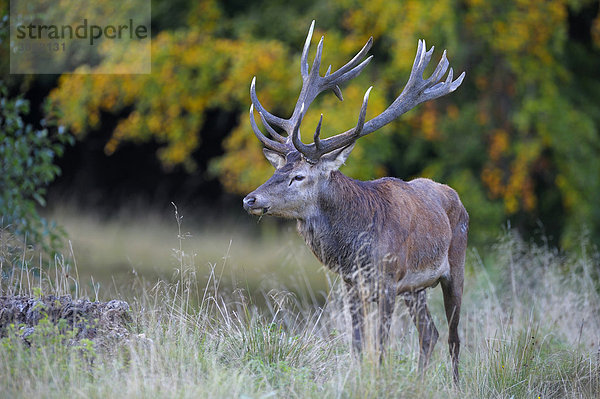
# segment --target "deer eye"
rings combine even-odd
[[[305,179],[305,176],[301,175],[297,175],[293,177],[290,181],[289,185],[290,185],[295,181],[301,181]]]

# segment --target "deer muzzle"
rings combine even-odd
[[[269,211],[270,207],[266,202],[252,193],[248,195],[243,199],[243,206],[246,211],[251,214],[258,215],[264,215]]]

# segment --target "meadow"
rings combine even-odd
[[[127,300],[131,307],[130,338],[107,346],[71,343],[61,331],[51,337],[41,333],[31,338],[28,346],[19,339],[17,328],[0,340],[0,398],[51,397],[195,398],[199,397],[286,398],[595,398],[600,390],[600,326],[599,253],[583,236],[580,247],[566,254],[542,244],[536,244],[508,230],[499,236],[495,244],[484,248],[469,247],[461,323],[461,384],[457,389],[452,382],[447,344],[447,332],[440,287],[429,290],[429,303],[440,337],[424,379],[417,371],[418,337],[402,301],[398,299],[392,327],[392,344],[381,365],[369,346],[360,360],[350,355],[349,320],[340,281],[317,263],[291,225],[279,226],[265,219],[256,228],[227,223],[195,224],[180,215],[118,214],[105,218],[69,212],[66,208],[55,210],[53,216],[66,228],[71,240],[63,255],[47,262],[31,251],[23,249],[24,268],[8,269],[7,241],[19,239],[0,234],[3,276],[0,295],[68,295],[106,301],[115,298]]]

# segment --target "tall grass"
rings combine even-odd
[[[408,398],[595,398],[600,390],[599,348],[600,340],[600,301],[598,285],[599,255],[584,244],[577,255],[562,254],[547,247],[529,244],[509,233],[483,255],[474,249],[469,252],[460,332],[462,340],[460,389],[453,386],[446,340],[447,334],[440,289],[429,290],[430,307],[441,336],[424,379],[417,371],[418,338],[406,311],[399,301],[395,314],[391,347],[382,364],[367,353],[360,361],[350,355],[349,318],[343,298],[343,288],[333,275],[325,274],[329,288],[324,307],[307,285],[285,289],[264,290],[260,298],[243,288],[221,285],[221,278],[231,266],[226,255],[220,264],[198,265],[187,251],[186,235],[179,224],[175,249],[176,279],[149,282],[139,275],[128,289],[133,320],[130,338],[109,349],[79,344],[68,345],[48,333],[26,345],[19,339],[18,326],[0,341],[0,397],[171,398],[223,397]],[[33,256],[20,257],[24,264],[7,271],[7,253],[3,253],[2,295],[60,293],[96,296],[67,274],[74,266],[72,255],[42,267],[44,273],[32,271]],[[295,281],[305,281],[301,273]],[[233,244],[228,251],[237,251]]]

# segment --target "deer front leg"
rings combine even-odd
[[[362,351],[364,331],[364,310],[363,301],[361,296],[359,287],[347,282],[346,283],[346,287],[348,295],[352,324],[352,345],[354,354],[358,356]]]
[[[420,345],[419,370],[423,374],[428,364],[431,354],[439,336],[439,334],[435,326],[432,318],[427,307],[425,289],[417,292],[405,294],[404,299],[418,332]]]
[[[389,343],[390,329],[396,296],[395,289],[388,284],[385,283],[379,294],[378,302],[379,308],[379,321],[378,325],[379,329],[379,345],[380,361],[382,361]]]

